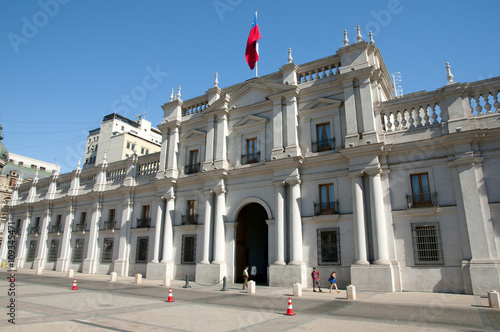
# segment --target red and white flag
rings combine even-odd
[[[255,15],[248,39],[245,54],[246,60],[251,70],[253,70],[257,61],[259,60],[258,41],[261,37],[257,21],[257,12],[255,12]]]

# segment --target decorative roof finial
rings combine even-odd
[[[447,78],[448,82],[447,84],[452,84],[456,82],[453,81],[453,77],[454,77],[451,72],[449,62],[446,63],[447,74]]]
[[[177,99],[180,100],[181,98],[181,86],[179,86],[177,95]]]
[[[218,86],[219,82],[218,81],[218,74],[216,71],[215,77],[214,86]]]
[[[35,181],[38,181],[38,173],[39,171],[37,167],[34,178]]]
[[[172,87],[170,97],[170,101],[173,101],[174,97],[173,92],[174,94],[174,90]]]
[[[291,48],[289,48],[288,53],[288,63],[292,63],[293,61]]]
[[[373,38],[373,34],[372,31],[369,31],[370,42],[369,43],[370,45],[374,45],[375,43]]]
[[[348,31],[344,30],[344,46],[348,45],[349,43],[349,41],[347,37],[347,32]]]
[[[357,25],[357,40],[358,42],[362,40],[362,36],[360,31],[360,27],[361,26]]]

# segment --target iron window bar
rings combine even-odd
[[[339,204],[337,199],[336,201],[330,202],[314,203],[314,215],[316,216],[321,215],[325,215],[338,214],[339,208]]]
[[[200,163],[195,163],[197,164],[190,164],[185,166],[185,174],[191,174],[195,173],[200,172]]]
[[[320,152],[324,151],[333,150],[335,147],[335,139],[333,138],[330,139],[322,140],[317,141],[312,143],[312,152]]]
[[[432,192],[434,193],[427,192],[429,193],[418,194],[414,194],[406,195],[407,199],[407,205],[409,209],[416,208],[430,207],[434,207],[438,206],[437,203],[437,192]]]
[[[258,163],[260,160],[260,152],[254,152],[254,153],[243,155],[241,157],[241,164],[247,164]]]

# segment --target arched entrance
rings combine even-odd
[[[249,275],[251,266],[255,265],[257,269],[257,275],[256,282],[262,284],[268,284],[267,270],[268,266],[268,228],[266,223],[267,213],[265,209],[258,203],[250,203],[242,208],[237,217],[236,244],[236,282],[243,282],[243,278],[242,273],[245,267],[249,265]]]

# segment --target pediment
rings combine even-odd
[[[265,126],[268,120],[267,118],[257,116],[253,115],[248,115],[242,119],[235,124],[233,125],[233,129],[237,131],[240,130],[249,128],[254,127],[260,127]]]
[[[206,135],[206,133],[199,130],[193,129],[194,130],[190,130],[184,134],[181,134],[181,138],[184,140],[192,140],[201,139],[205,139]]]
[[[343,101],[339,100],[321,97],[320,97],[311,102],[302,108],[300,111],[304,112],[311,111],[319,111],[327,109],[338,109],[342,105]]]
[[[260,83],[256,82],[249,82],[244,85],[239,89],[232,94],[231,95],[230,104],[230,108],[239,108],[265,101],[269,99],[268,97],[280,92],[295,89],[296,87],[283,84],[276,83],[270,82],[264,82]]]

